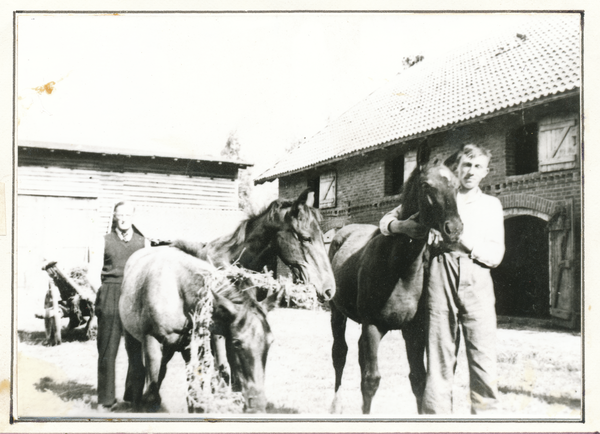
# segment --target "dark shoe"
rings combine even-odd
[[[117,403],[116,401],[112,404],[105,405],[103,404],[97,406],[97,411],[101,413],[105,413],[112,412],[115,407],[116,409]]]

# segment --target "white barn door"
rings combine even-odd
[[[43,301],[49,278],[46,272],[41,269],[45,261],[58,261],[59,265],[65,270],[75,266],[87,266],[89,259],[89,248],[95,237],[99,237],[97,203],[96,199],[27,195],[19,195],[17,206],[17,264],[18,312],[24,316],[23,320],[29,321],[34,312],[40,311],[43,307]]]

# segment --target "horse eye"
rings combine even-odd
[[[233,339],[235,340],[232,340],[232,344],[236,349],[240,349],[242,348],[242,344],[241,340],[237,339]]]
[[[307,237],[300,235],[299,236],[299,240],[302,242],[312,243],[312,239],[311,237]]]

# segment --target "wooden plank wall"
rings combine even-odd
[[[98,201],[99,222],[98,233],[105,233],[110,224],[109,220],[115,203],[125,199],[140,205],[176,208],[182,206],[204,212],[209,210],[227,212],[238,212],[238,181],[230,179],[149,173],[114,172],[56,167],[19,166],[17,177],[17,195],[49,196],[90,198]]]

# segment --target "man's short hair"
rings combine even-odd
[[[488,149],[476,144],[469,143],[461,146],[460,150],[457,151],[445,160],[444,164],[449,167],[452,171],[456,172],[457,169],[463,155],[465,155],[470,158],[472,158],[483,155],[488,158],[488,164],[491,159],[492,154]]]
[[[116,204],[115,205],[113,209],[113,217],[116,212],[117,209],[122,206],[127,206],[131,207],[132,210],[135,211],[135,207],[133,203],[129,201],[123,200],[125,201],[121,201]]]
[[[487,157],[489,162],[491,160],[492,154],[488,149],[476,144],[464,144],[457,154],[457,162],[459,162],[463,155],[470,158],[474,158],[482,155]]]

